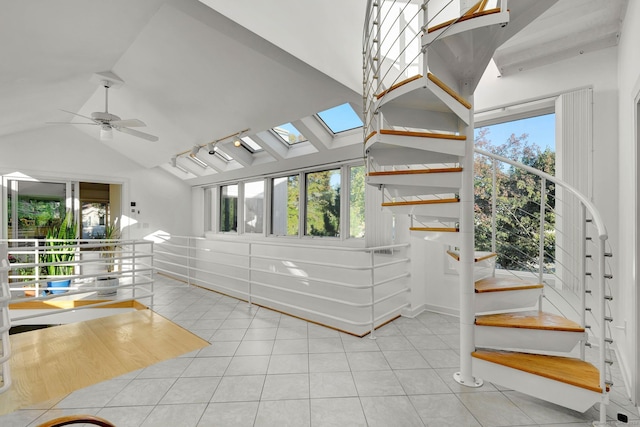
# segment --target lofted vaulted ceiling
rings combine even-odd
[[[360,105],[361,37],[366,1],[324,0],[320,2],[301,2],[297,0],[272,0],[266,3],[244,0],[109,0],[31,0],[4,2],[0,19],[0,53],[3,65],[0,69],[0,142],[4,136],[55,126],[46,122],[84,121],[60,109],[87,116],[104,109],[104,94],[93,74],[110,70],[125,82],[110,92],[109,111],[124,119],[139,118],[148,126],[139,130],[158,136],[160,141],[152,142],[119,133],[104,144],[146,168],[161,167],[183,179],[199,183],[206,176],[300,156],[317,154],[329,158],[326,152],[362,142],[359,133],[333,136],[312,116],[317,112],[348,102],[358,111]],[[498,50],[494,59],[504,75],[616,43],[627,0],[560,0],[552,9]],[[207,154],[206,148],[197,155],[211,165],[205,169],[185,163],[188,174],[170,166],[172,156],[245,129],[264,150],[254,154],[233,145],[232,139],[220,141],[220,149],[235,160],[224,162]],[[311,141],[289,148],[274,139],[268,129],[292,121]],[[100,138],[97,126],[76,126],[90,138]]]

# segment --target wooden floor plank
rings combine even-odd
[[[509,313],[493,314],[476,316],[476,325],[483,326],[504,327],[530,329],[559,331],[576,332],[584,332],[584,328],[577,323],[570,320],[562,316],[536,310],[531,311],[515,312]]]
[[[599,385],[599,370],[590,363],[578,359],[565,357],[516,352],[479,349],[472,353],[473,357],[512,368],[596,392],[601,393],[602,391]]]
[[[0,396],[0,415],[40,402],[64,396],[73,391],[207,346],[208,342],[150,310],[141,310],[91,320],[11,335],[12,356],[10,366],[13,383],[11,388]]]

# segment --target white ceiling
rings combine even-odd
[[[32,0],[3,2],[0,20],[0,59],[0,137],[55,125],[45,123],[71,121],[75,117],[59,109],[87,115],[104,109],[104,91],[91,79],[95,72],[112,71],[126,83],[110,92],[109,111],[124,119],[139,118],[148,125],[140,130],[159,136],[159,142],[150,142],[117,132],[107,145],[146,168],[161,166],[167,168],[172,155],[247,128],[264,144],[266,136],[260,132],[281,124],[310,116],[316,112],[347,102],[360,106],[362,25],[366,1],[325,0],[321,1],[273,0],[262,2],[248,0],[108,0]],[[559,0],[555,6],[499,50],[494,59],[505,75],[616,43],[627,0]],[[287,153],[272,148],[254,158],[239,158],[230,169],[287,158]],[[344,146],[318,134],[303,154]],[[98,139],[98,127],[77,126],[81,130]],[[314,124],[307,121],[296,123],[315,133]]]

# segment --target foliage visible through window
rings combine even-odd
[[[338,237],[340,233],[340,169],[334,169],[325,171],[309,173],[306,174],[306,208],[305,235],[318,236],[327,236]]]
[[[297,236],[299,232],[299,218],[300,202],[299,198],[300,192],[299,179],[299,175],[291,175],[291,176],[275,178],[272,181],[272,206],[271,233],[275,235],[288,236]]]
[[[220,232],[226,232],[237,231],[238,186],[238,185],[221,186],[220,209]]]
[[[244,233],[263,233],[263,217],[264,195],[264,181],[256,181],[254,182],[249,182],[244,184]]]
[[[360,238],[364,237],[365,231],[365,170],[364,166],[350,167],[350,201],[349,208],[350,212],[349,216],[350,220],[350,237],[356,238]]]
[[[539,177],[524,171],[506,165],[496,168],[497,193],[496,238],[497,266],[504,269],[537,271],[539,252],[539,231],[541,190]],[[551,148],[553,144],[544,142],[544,150],[525,133],[518,136],[512,133],[506,140],[494,142],[490,139],[492,128],[476,128],[475,143],[476,147],[511,159],[553,175],[555,174],[555,153]],[[475,156],[475,240],[477,250],[491,251],[492,227],[491,223],[492,207],[492,161],[483,156]],[[544,234],[545,270],[550,271],[554,269],[555,249],[555,185],[547,181],[546,186],[545,230]],[[526,230],[536,230],[535,234]]]
[[[274,128],[273,129],[278,136],[286,143],[289,145],[293,145],[302,142],[307,141],[307,138],[296,128],[290,123],[285,124],[281,125]]]

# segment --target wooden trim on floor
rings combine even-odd
[[[459,167],[454,167],[450,168],[444,168],[422,169],[411,169],[403,170],[389,171],[369,172],[367,176],[385,176],[404,175],[423,174],[440,173],[444,173],[461,172],[463,168]]]
[[[383,208],[384,207],[402,206],[423,205],[435,204],[450,203],[457,203],[461,200],[457,198],[449,198],[447,199],[441,199],[421,200],[413,201],[391,202],[386,202],[382,203]]]
[[[462,17],[450,20],[434,26],[428,29],[428,33],[434,32],[451,25],[457,23],[472,19],[497,13],[501,12],[501,8],[492,8],[494,9],[489,9],[476,12],[470,15],[463,15]]]
[[[44,310],[45,309],[69,309],[77,307],[81,307],[95,304],[108,302],[110,300],[51,300],[47,301],[30,301],[10,304],[9,307],[11,310],[30,309]],[[124,301],[120,302],[116,301],[110,304],[95,307],[96,309],[109,308],[133,308],[137,310],[147,309],[148,307],[137,301]]]
[[[490,362],[553,380],[599,393],[603,393],[599,385],[599,371],[592,364],[578,359],[565,357],[535,354],[504,351],[492,350],[477,350],[471,354],[473,357]]]
[[[479,326],[516,328],[527,329],[544,330],[570,332],[583,332],[586,330],[577,323],[566,318],[555,314],[534,310],[529,311],[505,313],[484,315],[476,316],[475,324]]]

